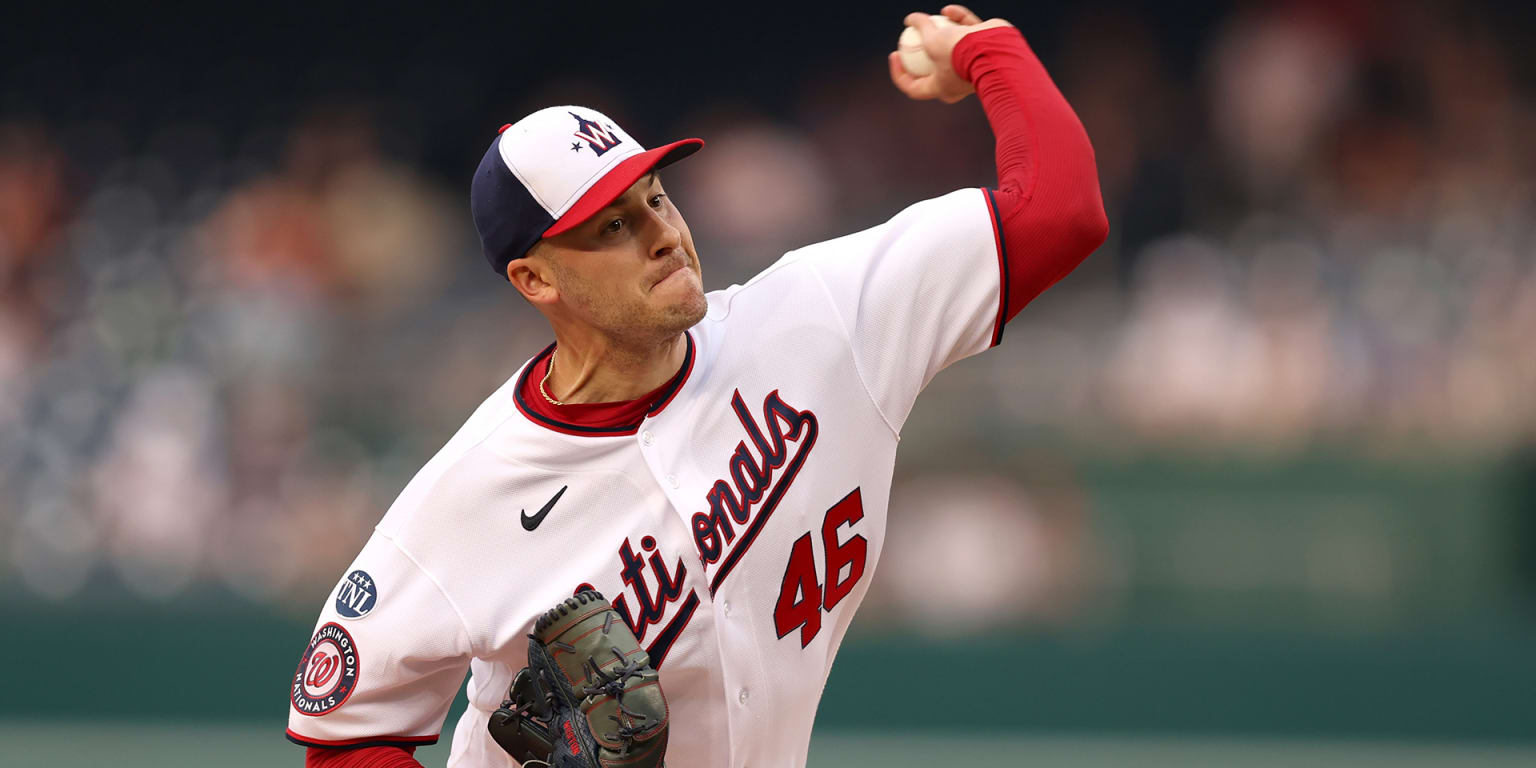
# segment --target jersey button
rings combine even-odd
[[[740,689],[738,696],[739,703],[745,705],[748,699],[749,695],[748,689],[744,687]]]
[[[723,605],[723,612],[725,616],[729,616],[731,613],[731,606],[729,602],[725,602]]]
[[[678,480],[675,475],[669,474],[666,478],[668,483],[672,488],[677,489],[680,485]]]
[[[641,434],[641,442],[648,447],[654,443],[654,434],[648,430],[644,430]]]

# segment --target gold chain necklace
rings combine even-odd
[[[550,396],[545,388],[546,383],[553,370],[555,358],[555,353],[552,351],[549,365],[544,376],[541,380],[539,386],[541,395],[551,404],[558,406],[562,406],[566,404],[556,400]]]

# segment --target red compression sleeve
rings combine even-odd
[[[1092,146],[1080,122],[1017,29],[1009,27],[968,34],[957,45],[951,58],[956,73],[974,85],[996,138],[997,188],[992,194],[1004,269],[1002,315],[994,339],[1000,339],[1001,323],[1011,320],[1027,303],[1068,274],[1107,238],[1108,224],[1103,207]]]
[[[306,748],[305,768],[422,768],[421,764],[413,759],[414,747],[394,747],[379,746],[360,748],[338,749]]]

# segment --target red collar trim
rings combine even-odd
[[[677,374],[655,390],[634,400],[603,403],[556,405],[548,402],[538,390],[538,384],[546,373],[555,344],[551,344],[538,354],[524,369],[514,389],[514,400],[520,412],[530,420],[554,431],[576,436],[623,436],[635,434],[645,418],[656,415],[669,405],[689,378],[695,359],[695,345],[691,333],[685,333],[686,344],[685,359]]]

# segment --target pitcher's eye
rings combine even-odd
[[[623,224],[623,218],[615,218],[606,225],[602,231],[606,234],[613,234],[621,231]]]
[[[655,194],[650,200],[651,207],[656,208],[661,207],[661,200],[667,196],[664,194]]]

